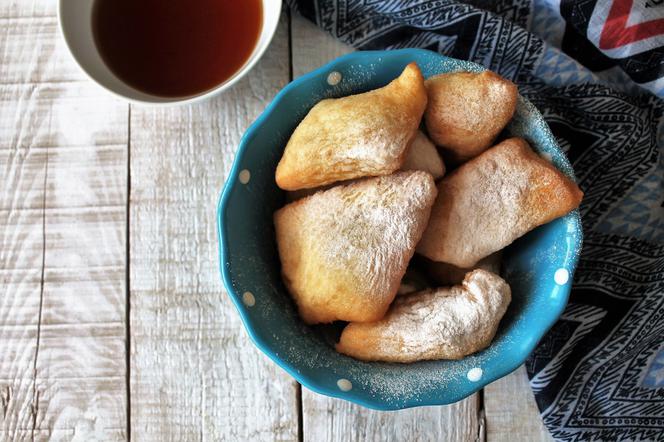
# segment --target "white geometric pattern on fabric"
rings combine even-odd
[[[536,34],[553,47],[560,49],[565,29],[565,23],[560,14],[560,0],[534,0],[533,5],[532,20],[528,30]]]

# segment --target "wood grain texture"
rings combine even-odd
[[[28,17],[55,17],[57,13],[57,1],[47,0],[0,0],[0,19],[5,18]]]
[[[508,376],[488,385],[485,389],[484,402],[486,421],[486,432],[488,441],[501,441],[548,442],[553,440],[542,423],[533,393],[529,386],[525,367],[521,366],[520,368]]]
[[[348,402],[321,396],[303,388],[303,428],[304,440],[313,442],[326,441],[446,441],[452,442],[481,440],[478,394],[452,405],[436,407],[423,407],[393,412],[385,412],[369,410]]]
[[[21,433],[32,431],[34,419],[33,413],[35,378],[34,373],[41,287],[41,273],[43,242],[42,229],[42,211],[26,209],[19,210],[9,207],[0,210],[0,434],[5,433],[5,440],[22,440]],[[25,151],[26,157],[21,160],[14,159],[11,163],[2,163],[14,167],[38,167],[34,158]],[[3,174],[0,184],[10,191],[18,186],[7,181],[8,174]],[[5,117],[4,109],[0,107],[0,121]]]
[[[474,395],[456,404],[440,407],[426,407],[387,413],[370,410],[338,400],[319,395],[302,388],[303,426],[304,439],[308,441],[381,440],[462,441],[476,441],[481,435],[481,424],[479,396]],[[337,57],[353,51],[351,47],[339,42],[300,16],[292,15],[292,44],[293,76],[297,77],[318,67]]]
[[[70,55],[58,30],[57,18],[53,15],[35,16],[3,16],[0,8],[0,54],[2,54],[2,62],[0,70],[0,84],[14,84],[43,86],[47,83],[82,81],[87,81],[85,76],[71,59]],[[43,0],[43,3],[57,3],[53,0]],[[27,12],[30,10],[21,8],[18,10]]]
[[[20,441],[49,442],[56,442],[65,441],[69,442],[110,441],[125,440],[126,436],[124,430],[103,430],[99,427],[91,426],[81,426],[77,429],[61,430],[35,430],[37,431],[23,430],[10,435],[0,430],[0,440],[5,441]]]
[[[48,86],[49,94],[43,101],[38,94],[31,101],[37,109],[50,108],[43,130],[52,138],[43,148],[47,151],[44,203],[44,236],[43,277],[39,337],[35,373],[35,394],[33,406],[35,429],[77,431],[80,438],[87,427],[102,431],[126,431],[125,262],[127,147],[127,131],[128,109],[126,105],[108,96],[89,83],[67,83]]]
[[[241,135],[289,79],[288,24],[285,14],[273,41],[263,58],[247,77],[221,96],[200,104],[185,107],[155,109],[131,108],[131,211],[130,215],[131,347],[131,427],[133,440],[298,440],[297,384],[258,351],[250,341],[235,310],[223,289],[219,275],[216,212],[218,196],[231,165]]]
[[[126,435],[125,306],[124,287],[127,159],[126,155],[128,106],[106,96],[101,90],[83,80],[57,35],[54,1],[0,1],[0,52],[3,58],[0,73],[0,260],[0,410],[0,437],[4,440],[88,440],[93,436],[106,440],[121,439]]]

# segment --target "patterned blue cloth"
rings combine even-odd
[[[525,365],[545,424],[556,440],[664,440],[664,104],[658,96],[664,96],[664,41],[659,36],[614,48],[599,50],[594,43],[606,31],[598,20],[614,12],[610,1],[530,0],[471,0],[472,4],[438,0],[290,0],[291,7],[336,37],[359,49],[426,48],[457,58],[475,61],[517,83],[521,92],[539,108],[573,164],[585,197],[581,207],[585,242],[568,307],[560,319],[540,343]],[[662,12],[662,0],[645,0],[632,8],[643,7],[649,18]],[[638,20],[638,10],[627,19],[628,24]],[[613,0],[620,6],[634,3],[630,0]]]

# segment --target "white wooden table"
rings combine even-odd
[[[452,406],[413,409],[399,412],[376,412],[306,391],[253,347],[222,287],[218,273],[215,205],[241,134],[288,81],[350,50],[302,19],[284,14],[272,45],[257,67],[230,91],[206,103],[185,107],[153,109],[131,106],[110,96],[87,80],[71,60],[57,31],[55,0],[0,0],[0,440],[234,440],[344,440],[529,441],[550,440],[543,428],[523,369]]]

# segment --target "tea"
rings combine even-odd
[[[149,94],[166,97],[181,97],[199,94],[213,88],[234,75],[245,63],[251,55],[260,35],[263,20],[261,0],[96,0],[93,11],[93,31],[98,49],[105,63],[117,77],[132,87]]]

